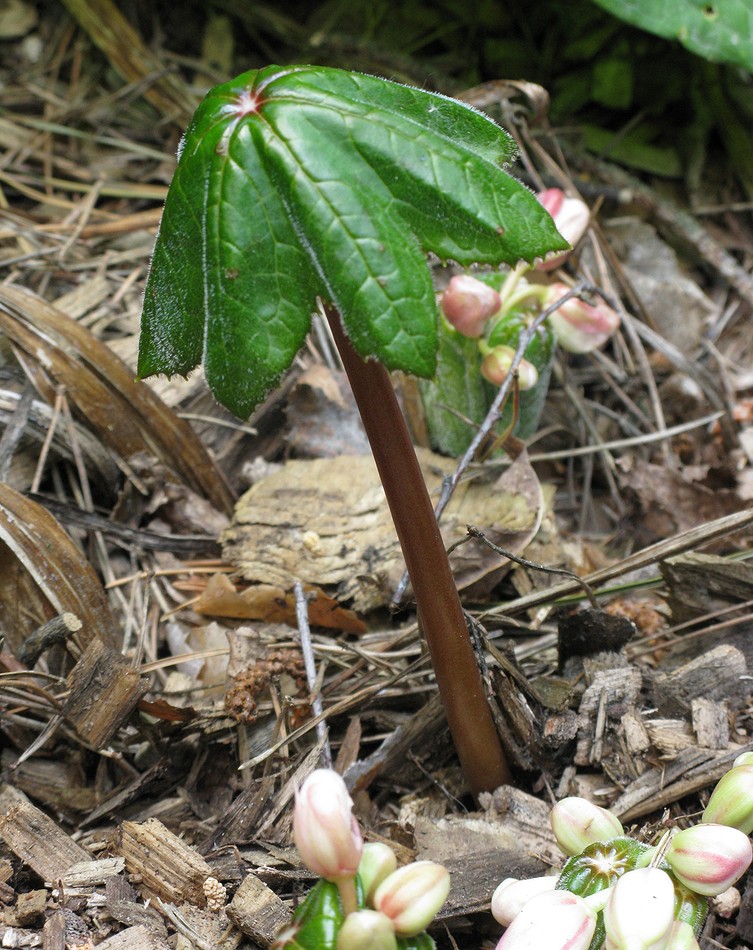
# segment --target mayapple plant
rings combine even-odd
[[[438,314],[427,253],[465,266],[527,263],[570,248],[540,201],[504,170],[516,154],[512,138],[482,113],[449,98],[358,73],[313,66],[273,66],[251,71],[211,90],[200,104],[182,141],[177,168],[168,192],[145,293],[138,364],[139,376],[188,373],[202,362],[208,384],[220,403],[245,418],[276,384],[303,345],[318,301],[330,325],[368,436],[401,546],[451,734],[468,783],[474,794],[511,780],[434,513],[387,371],[393,369],[429,379],[437,368]]]
[[[744,752],[718,783],[698,825],[666,833],[655,847],[626,835],[616,815],[581,798],[566,798],[556,804],[550,814],[554,836],[567,859],[560,874],[526,880],[505,879],[492,896],[492,914],[506,929],[496,950],[522,950],[535,947],[564,950],[698,950],[698,938],[708,912],[708,898],[722,894],[744,874],[753,859],[748,833],[753,829],[753,755]]]
[[[434,941],[425,931],[446,900],[450,887],[449,873],[443,866],[429,861],[417,861],[397,869],[396,855],[385,843],[364,843],[352,810],[352,801],[342,778],[330,769],[318,769],[310,774],[296,794],[293,827],[294,840],[301,860],[321,878],[294,913],[291,924],[278,935],[273,950],[434,950]]]

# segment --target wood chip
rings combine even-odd
[[[98,950],[165,950],[166,944],[151,933],[146,927],[141,925],[128,928],[110,937],[98,945]]]
[[[63,707],[63,714],[81,737],[95,749],[99,749],[106,745],[118,729],[128,717],[148,688],[148,684],[121,654],[106,646],[98,639],[90,643],[85,652],[68,676],[69,695]]]
[[[74,841],[49,817],[23,797],[19,800],[20,793],[16,792],[6,785],[0,789],[0,835],[21,860],[46,881],[56,881],[65,874],[72,865],[89,860],[91,856]]]
[[[681,751],[674,760],[648,770],[626,788],[622,794],[608,806],[624,823],[648,815],[672,804],[684,797],[705,788],[710,788],[731,768],[735,758],[743,752],[753,751],[753,745],[735,746],[721,752],[693,747]]]
[[[696,735],[699,746],[714,749],[727,749],[730,738],[729,711],[726,703],[700,697],[692,701],[691,708],[693,729]]]
[[[208,865],[198,853],[156,819],[152,818],[142,824],[126,821],[122,823],[118,850],[124,858],[129,872],[140,876],[145,887],[165,900],[178,904],[188,902],[203,907],[206,901],[203,886],[206,880],[212,873]]]
[[[721,645],[668,673],[656,672],[653,682],[654,701],[660,713],[665,716],[687,715],[691,711],[692,701],[698,698],[721,701],[728,700],[732,705],[747,700],[750,691],[748,681],[744,678],[747,674],[747,664],[741,651],[732,646]]]
[[[227,909],[227,916],[241,931],[262,947],[269,947],[280,930],[290,922],[291,910],[276,894],[252,873],[245,877]]]

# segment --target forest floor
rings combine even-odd
[[[313,879],[296,857],[290,836],[293,790],[314,767],[330,759],[349,785],[366,838],[389,841],[402,859],[430,858],[450,867],[454,890],[432,933],[440,946],[492,947],[501,930],[489,913],[490,896],[501,878],[538,875],[563,861],[547,823],[553,801],[577,794],[607,806],[646,839],[697,814],[738,753],[753,748],[753,570],[748,559],[753,535],[753,226],[725,193],[707,212],[690,214],[669,194],[609,163],[567,151],[536,109],[536,91],[503,84],[475,89],[469,98],[515,129],[531,186],[554,185],[582,194],[593,209],[593,225],[566,268],[620,302],[622,329],[602,352],[558,358],[540,428],[515,461],[496,451],[475,460],[441,523],[447,546],[465,538],[468,523],[520,560],[505,558],[476,539],[457,549],[452,564],[467,612],[478,622],[490,700],[517,783],[472,800],[455,757],[408,592],[399,611],[389,607],[403,571],[399,549],[351,395],[321,321],[281,387],[243,423],[215,404],[199,372],[186,379],[134,381],[142,293],[181,130],[214,74],[206,64],[178,61],[116,28],[98,45],[63,13],[36,24],[31,6],[19,1],[0,76],[0,546],[0,803],[0,941],[3,947],[266,947]],[[753,946],[753,884],[742,880],[742,907],[714,907],[701,946]],[[432,493],[457,463],[431,452],[421,422],[421,400],[406,380],[398,383]],[[304,674],[307,654],[318,672],[313,691]],[[324,715],[312,714],[312,695],[320,696]]]

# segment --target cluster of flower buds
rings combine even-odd
[[[525,268],[518,268],[503,278],[499,275],[487,275],[480,279],[467,274],[453,276],[441,298],[441,309],[448,323],[461,335],[477,341],[482,358],[480,373],[493,385],[500,386],[510,371],[520,330],[532,322],[539,313],[556,303],[569,289],[565,284],[530,282],[523,275]],[[603,346],[619,326],[619,315],[602,301],[592,305],[573,296],[549,316],[549,328],[560,345],[567,351],[582,354]],[[579,199],[567,197],[560,189],[552,188],[538,194],[539,200],[552,216],[561,234],[573,245],[581,238],[589,224],[589,208]],[[532,360],[524,358],[517,368],[519,389],[523,391],[535,387],[540,376]],[[560,266],[569,256],[569,252],[538,265],[536,270],[545,271]],[[504,332],[508,323],[510,332]]]
[[[717,785],[699,824],[676,832],[667,832],[655,847],[627,836],[616,815],[581,798],[566,798],[555,805],[551,814],[552,829],[559,845],[568,858],[560,874],[524,881],[504,880],[492,898],[492,915],[507,928],[496,950],[518,950],[535,947],[564,950],[699,950],[698,936],[708,911],[708,899],[726,892],[746,872],[753,858],[749,834],[753,829],[753,753],[741,755]]]
[[[433,941],[422,933],[445,902],[450,888],[449,872],[441,865],[428,861],[418,861],[398,868],[395,854],[385,843],[364,843],[352,810],[352,800],[341,777],[332,770],[318,769],[311,773],[296,794],[293,827],[294,840],[301,860],[321,879],[295,913],[292,926],[284,930],[275,943],[275,949],[317,950],[326,943],[326,935],[336,933],[336,950],[397,950],[398,939],[422,936],[421,948],[433,948]]]

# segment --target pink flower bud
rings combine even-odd
[[[558,877],[554,875],[521,880],[510,878],[503,880],[496,889],[491,900],[491,911],[495,919],[504,926],[508,927],[526,903],[534,897],[542,893],[546,893],[554,890]]]
[[[480,371],[482,376],[493,385],[498,386],[502,385],[508,373],[516,352],[511,347],[504,345],[498,345],[485,355],[481,363]],[[520,390],[524,391],[533,388],[538,380],[538,373],[534,365],[523,358],[518,367],[518,382]]]
[[[668,874],[658,868],[643,868],[630,871],[621,876],[614,886],[604,909],[604,923],[606,931],[605,950],[665,950],[674,919],[674,886]]]
[[[550,814],[550,820],[553,832],[562,851],[569,856],[580,854],[589,845],[598,841],[604,842],[624,834],[624,830],[618,818],[607,810],[585,799],[577,797],[568,797],[556,803]]]
[[[449,893],[450,885],[450,876],[445,867],[430,861],[419,861],[404,866],[388,876],[378,887],[373,898],[374,907],[392,920],[396,932],[402,936],[413,936],[426,928],[443,905]]]
[[[396,950],[397,942],[393,925],[391,920],[383,914],[375,910],[365,909],[349,914],[345,919],[337,935],[336,950]]]
[[[666,950],[701,950],[695,936],[693,929],[687,922],[675,920],[669,935],[669,940],[666,946]]]
[[[753,765],[738,765],[725,774],[717,784],[701,819],[702,823],[717,823],[738,829],[747,835],[753,832]]]
[[[553,891],[537,895],[526,902],[498,943],[496,950],[564,950],[588,950],[596,927],[597,913],[580,897],[567,891]]]
[[[702,823],[679,832],[672,838],[665,856],[676,878],[688,888],[701,895],[712,896],[719,894],[736,882],[747,869],[753,859],[753,851],[747,835],[735,828],[720,824]]]
[[[381,842],[367,842],[363,848],[363,852],[358,869],[358,873],[364,893],[365,902],[371,905],[373,896],[378,886],[391,874],[397,869],[397,859],[395,854],[389,846]]]
[[[501,308],[500,293],[470,275],[457,275],[452,277],[442,297],[442,309],[450,324],[464,336],[475,339],[482,336],[486,322]]]
[[[606,343],[620,325],[620,317],[615,311],[602,302],[595,306],[588,304],[574,296],[561,305],[549,318],[550,325],[560,346],[568,352],[581,354],[593,351]],[[550,286],[549,293],[545,306],[551,306],[569,290],[567,286],[555,283]]]
[[[590,219],[590,212],[588,206],[578,198],[568,198],[560,188],[549,188],[537,194],[537,198],[552,217],[557,228],[561,235],[574,247],[588,228]],[[571,252],[565,252],[547,258],[543,263],[538,266],[538,270],[549,271],[559,266],[569,257]]]
[[[342,778],[330,769],[317,769],[310,774],[296,794],[293,827],[295,844],[302,861],[316,874],[331,881],[335,881],[354,876],[357,872],[363,845],[360,831],[352,812],[352,801]]]

